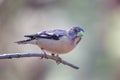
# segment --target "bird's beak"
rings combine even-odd
[[[78,32],[77,36],[83,37],[82,36],[85,34],[83,33],[85,32],[82,31]]]

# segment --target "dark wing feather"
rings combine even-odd
[[[25,37],[28,37],[32,39],[43,38],[48,39],[59,40],[62,36],[66,35],[66,32],[63,30],[49,30],[51,31],[46,31],[40,32],[36,34],[29,35],[25,35]]]
[[[38,37],[38,34],[33,34],[29,35],[25,35],[24,37],[34,38]]]

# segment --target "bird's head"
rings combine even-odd
[[[71,38],[80,37],[81,38],[84,34],[84,30],[78,26],[76,27],[69,28],[71,29],[68,31],[69,36],[71,36]]]

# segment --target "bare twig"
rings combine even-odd
[[[9,54],[2,54],[2,55],[0,55],[0,59],[12,59],[12,58],[21,58],[21,57],[40,57],[43,58],[43,57],[47,59],[51,59],[57,62],[59,57],[60,58],[60,57],[52,56],[47,54],[45,55],[41,53],[9,53]],[[80,68],[64,60],[62,60],[61,58],[60,63],[64,64],[64,65],[67,65],[75,69],[79,69]],[[45,56],[45,57],[44,57]]]

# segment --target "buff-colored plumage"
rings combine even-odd
[[[84,31],[82,28],[78,27],[73,27],[71,28],[67,31],[58,29],[54,30],[39,32],[36,34],[29,35],[25,35],[25,37],[27,37],[30,39],[19,41],[18,41],[15,43],[22,44],[33,44],[39,46],[41,49],[51,53],[52,54],[61,54],[70,52],[73,48],[74,49],[81,39],[83,35]]]

